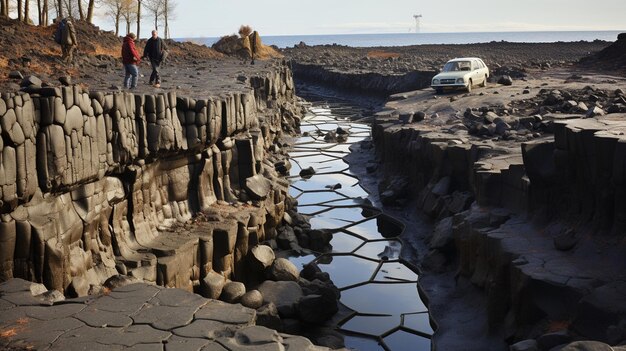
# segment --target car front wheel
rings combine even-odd
[[[473,87],[473,83],[471,79],[470,79],[466,88],[466,90],[469,94],[471,92]]]

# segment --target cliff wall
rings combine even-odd
[[[179,96],[174,92],[151,94],[135,94],[128,92],[89,92],[78,86],[42,88],[26,93],[3,93],[0,102],[0,282],[15,277],[45,283],[48,288],[83,296],[113,275],[123,273],[163,286],[196,289],[209,272],[215,271],[227,278],[246,278],[245,258],[248,248],[267,238],[283,217],[287,183],[279,179],[273,165],[276,157],[266,152],[284,132],[296,129],[299,122],[290,68],[278,65],[266,74],[250,78],[249,86],[241,91],[198,99]]]

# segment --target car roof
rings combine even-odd
[[[450,62],[464,61],[475,60],[479,60],[483,61],[479,58],[475,57],[465,57],[463,58],[455,58],[451,60],[447,61]]]

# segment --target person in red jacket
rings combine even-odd
[[[138,75],[139,73],[137,65],[140,63],[140,56],[135,46],[136,35],[133,33],[128,33],[126,37],[123,39],[122,54],[122,59],[125,70],[124,88],[134,89],[137,85]]]

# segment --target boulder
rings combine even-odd
[[[425,118],[425,113],[421,111],[417,111],[419,112],[414,113],[412,117],[412,122],[419,122],[424,120]]]
[[[222,293],[220,296],[220,300],[230,303],[238,303],[245,294],[246,290],[244,283],[231,281],[225,284],[223,288]]]
[[[559,235],[553,239],[553,243],[555,248],[560,251],[568,251],[574,248],[578,244],[579,239],[576,235],[575,231],[570,229]]]
[[[308,178],[316,174],[316,172],[314,168],[312,167],[307,167],[309,168],[302,169],[299,174],[300,176],[304,178]]]
[[[281,317],[290,317],[295,316],[296,312],[295,306],[303,296],[302,288],[295,282],[291,281],[280,281],[276,282],[267,280],[257,287],[257,288],[262,294],[265,304],[272,303],[275,305]]]
[[[260,174],[247,178],[245,182],[245,190],[253,199],[258,200],[262,200],[267,197],[271,190],[271,182]]]
[[[507,86],[511,86],[513,83],[513,79],[508,75],[503,75],[498,79],[497,83],[500,84]]]
[[[282,249],[287,250],[291,248],[292,244],[297,243],[297,238],[293,229],[289,226],[283,226],[278,229],[278,234],[276,239],[278,246]]]
[[[278,312],[276,305],[273,303],[268,303],[257,309],[257,316],[256,325],[263,326],[273,329],[279,329],[281,325],[281,319]]]
[[[41,86],[43,82],[38,77],[31,75],[26,77],[21,81],[20,86],[23,87],[27,87],[32,86],[41,87]]]
[[[16,70],[9,72],[8,78],[11,79],[22,80],[24,77],[22,73],[19,71]]]
[[[298,281],[300,275],[297,268],[293,263],[288,260],[284,258],[277,258],[273,263],[269,270],[267,274],[269,278],[275,281]]]
[[[257,290],[251,290],[247,292],[241,297],[240,303],[244,306],[249,308],[256,309],[260,308],[263,304],[263,297],[261,293]]]
[[[226,283],[226,278],[222,275],[211,270],[200,282],[200,291],[201,295],[207,298],[214,299],[218,299],[222,293],[222,291]]]
[[[257,245],[250,250],[249,257],[252,267],[258,271],[263,271],[271,266],[275,259],[275,254],[271,247],[264,245]]]
[[[306,323],[321,324],[333,316],[338,310],[338,305],[335,296],[331,294],[326,294],[322,295],[309,295],[302,298],[299,302],[297,306],[298,315],[299,319]]]

